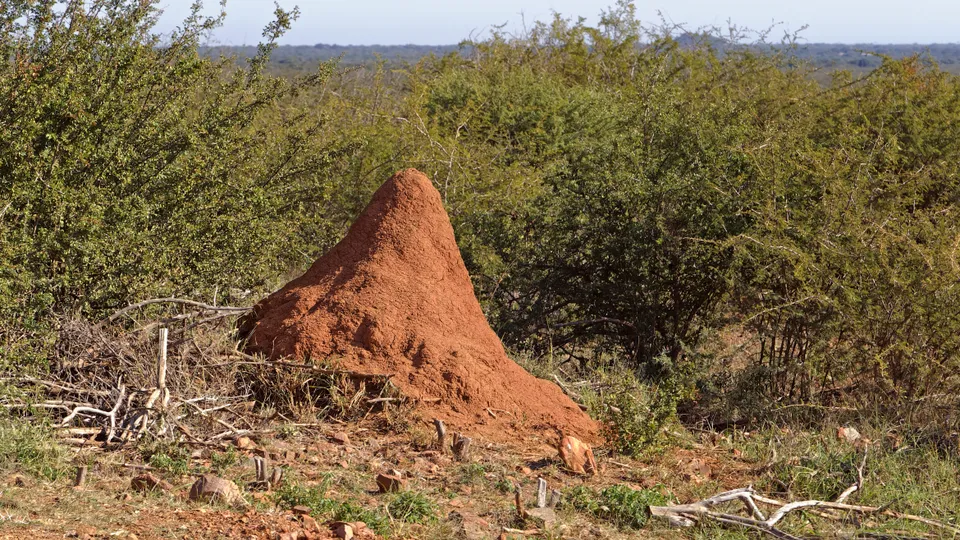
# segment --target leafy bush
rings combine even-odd
[[[180,28],[164,38],[152,31],[158,15],[154,3],[135,0],[71,0],[63,5],[39,0],[0,4],[0,47],[6,60],[0,66],[0,109],[9,121],[0,124],[0,283],[0,357],[26,361],[16,350],[42,360],[43,331],[51,313],[81,313],[95,317],[135,299],[156,295],[219,296],[229,300],[233,291],[261,287],[281,272],[305,262],[298,253],[320,247],[330,239],[313,237],[302,219],[314,211],[326,188],[321,179],[334,151],[320,143],[321,117],[284,111],[283,102],[304,89],[321,87],[332,68],[324,64],[318,72],[288,80],[267,76],[263,70],[276,39],[287,29],[296,14],[277,9],[277,19],[265,29],[266,42],[244,67],[227,58],[209,59],[197,52],[201,38],[222,22],[222,17],[201,17],[199,3]]]
[[[594,373],[595,383],[600,390],[584,392],[584,400],[591,415],[603,421],[605,440],[621,454],[637,457],[648,451],[657,449],[666,441],[662,431],[668,424],[676,420],[677,404],[690,394],[688,379],[678,372],[665,378],[658,384],[645,383],[628,370],[605,369]],[[666,357],[661,357],[660,361],[667,362]]]

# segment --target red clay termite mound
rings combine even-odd
[[[343,240],[315,262],[307,272],[257,304],[242,324],[241,333],[248,336],[246,351],[270,356],[332,361],[349,370],[373,374],[393,374],[393,381],[406,396],[415,399],[428,417],[437,417],[455,429],[503,441],[534,434],[563,432],[592,442],[598,439],[598,425],[579,409],[555,384],[535,378],[511,360],[481,311],[439,194],[427,177],[413,168],[399,172],[381,186]]]

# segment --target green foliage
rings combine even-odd
[[[858,467],[863,467],[863,486],[851,496],[851,503],[890,508],[894,511],[936,519],[960,515],[960,463],[955,456],[917,440],[906,440],[888,427],[881,429],[858,425],[865,436],[874,440],[864,459],[864,452],[836,438],[832,430],[821,432],[787,431],[771,426],[749,434],[735,433],[732,443],[742,450],[745,458],[770,465],[768,472],[756,486],[758,490],[791,500],[832,500],[858,480]],[[867,530],[885,531],[924,530],[920,524],[891,520],[876,526],[867,526]]]
[[[163,449],[155,451],[150,454],[148,462],[151,467],[163,472],[178,476],[182,476],[187,475],[190,471],[190,464],[189,453],[186,449],[172,445],[168,445]]]
[[[308,487],[293,481],[284,482],[282,486],[273,493],[273,500],[279,506],[286,508],[291,508],[295,506],[305,506],[311,508],[311,515],[342,521],[362,521],[375,532],[382,535],[389,533],[390,519],[380,511],[368,509],[350,501],[341,501],[327,496],[327,491],[332,478],[328,475],[320,485]]]
[[[387,504],[387,510],[390,516],[403,522],[410,523],[417,523],[421,524],[434,521],[437,517],[438,508],[436,504],[422,493],[415,491],[403,491],[394,495]]]
[[[604,423],[605,440],[619,453],[634,457],[641,457],[644,453],[659,449],[665,441],[664,428],[676,420],[677,408],[679,402],[690,395],[688,377],[684,378],[679,372],[663,378],[659,384],[647,384],[628,371],[600,370],[594,373],[595,383],[600,390],[595,391],[584,391],[584,401],[591,415]],[[659,361],[669,362],[664,356]]]
[[[510,348],[584,375],[621,365],[649,386],[631,387],[595,412],[619,427],[611,440],[627,454],[649,446],[682,399],[738,419],[756,419],[774,404],[841,401],[944,434],[957,430],[955,397],[960,386],[960,267],[959,261],[960,81],[925,57],[871,58],[880,64],[861,79],[840,71],[822,85],[789,38],[782,44],[751,42],[742,35],[678,34],[639,23],[634,6],[622,0],[602,13],[596,25],[558,15],[517,36],[497,30],[443,56],[428,56],[412,65],[379,61],[337,73],[330,64],[271,77],[266,69],[275,42],[297,15],[279,10],[256,54],[244,61],[207,56],[198,41],[221,21],[194,14],[168,39],[154,36],[155,4],[122,0],[70,1],[61,9],[39,0],[0,6],[0,45],[9,61],[0,66],[0,164],[0,261],[0,367],[43,367],[53,346],[54,313],[75,312],[94,317],[144,296],[182,295],[236,299],[235,291],[263,291],[284,272],[301,268],[338,238],[375,189],[394,170],[415,165],[432,177],[451,216],[464,259],[491,324]],[[728,357],[704,352],[725,330],[739,331],[743,342]],[[352,396],[342,392],[327,404],[347,411]]]
[[[5,470],[16,469],[49,481],[55,481],[68,474],[67,452],[56,440],[48,427],[42,424],[19,421],[9,418],[1,418],[0,423],[0,468]]]
[[[603,489],[599,492],[586,486],[579,486],[566,490],[564,494],[564,501],[577,511],[589,514],[614,524],[619,528],[640,529],[646,524],[649,517],[649,507],[669,504],[670,498],[657,490],[648,489],[636,490],[620,485],[615,485]]]
[[[309,251],[324,240],[304,234],[299,220],[313,212],[325,189],[321,179],[334,152],[319,141],[323,118],[284,109],[284,102],[304,90],[322,86],[332,67],[323,64],[317,72],[289,80],[266,76],[262,70],[276,41],[297,14],[278,11],[256,56],[242,66],[227,58],[208,59],[198,53],[200,39],[221,22],[222,17],[202,17],[200,3],[176,32],[164,37],[152,32],[158,13],[153,2],[110,0],[55,2],[31,0],[0,5],[0,112],[0,221],[0,253],[5,263],[0,269],[0,338],[16,346],[23,331],[41,334],[51,313],[78,312],[95,317],[135,299],[153,295],[212,296],[215,289],[229,301],[231,291],[258,287],[293,265],[303,265],[299,251]]]
[[[457,475],[461,484],[474,485],[484,480],[487,471],[483,464],[472,462],[458,466],[457,471]]]
[[[213,452],[210,457],[211,461],[211,469],[215,472],[221,472],[230,467],[236,465],[239,461],[240,457],[233,447],[229,447],[225,452]]]

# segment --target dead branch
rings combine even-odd
[[[437,433],[438,444],[440,452],[443,453],[446,451],[446,447],[445,443],[446,437],[446,429],[444,423],[439,419],[434,418],[433,422]]]
[[[73,418],[82,413],[93,414],[109,417],[110,423],[110,427],[107,433],[107,443],[112,442],[117,422],[117,414],[126,394],[126,385],[120,384],[118,390],[118,398],[113,408],[109,411],[105,411],[89,406],[78,406],[61,422],[60,427],[66,427]]]
[[[703,519],[710,519],[721,523],[742,526],[762,532],[775,538],[792,540],[796,537],[775,527],[790,513],[798,510],[815,508],[851,512],[862,514],[877,514],[900,519],[919,522],[955,534],[960,534],[960,528],[944,522],[919,516],[891,511],[883,507],[853,505],[840,502],[809,500],[786,503],[757,494],[751,486],[725,492],[695,503],[669,506],[650,506],[651,515],[667,519],[672,525],[688,527]],[[719,504],[733,501],[741,501],[752,517],[746,517],[713,511],[713,508]],[[764,519],[763,514],[756,505],[757,502],[779,507],[768,519]],[[823,518],[839,519],[839,516],[819,511],[817,515]],[[854,485],[859,489],[863,484],[862,471],[866,458],[864,458],[858,483]],[[841,495],[844,499],[857,490],[850,487]]]
[[[166,298],[159,298],[142,301],[128,306],[119,310],[108,317],[108,321],[114,321],[119,317],[127,313],[152,304],[170,303],[186,305],[202,309],[207,311],[239,313],[243,313],[248,311],[252,308],[246,307],[218,306],[206,304],[201,302],[190,300],[171,297]]]

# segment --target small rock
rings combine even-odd
[[[338,444],[345,445],[350,444],[350,440],[347,434],[343,432],[338,432],[329,436],[330,440]]]
[[[543,521],[545,527],[550,527],[557,522],[557,518],[554,508],[545,507],[543,508],[535,508],[527,510],[528,515],[540,520]]]
[[[300,518],[305,530],[310,533],[320,533],[321,529],[318,523],[312,516],[308,515],[301,515]]]
[[[194,501],[211,502],[216,501],[220,501],[231,504],[242,502],[242,498],[238,487],[232,481],[221,478],[211,474],[207,474],[198,479],[192,486],[189,493],[189,500]]]
[[[842,440],[846,440],[848,443],[853,444],[857,443],[861,439],[861,435],[856,428],[850,427],[840,427],[837,432],[838,439]]]
[[[251,450],[255,448],[256,444],[248,437],[244,436],[240,436],[234,441],[237,448],[243,450]]]
[[[377,475],[376,480],[380,492],[384,493],[400,491],[404,486],[404,481],[399,476],[395,475],[381,473]]]
[[[523,466],[520,468],[520,472],[525,475],[531,475],[532,473],[532,469],[527,466]]]
[[[597,474],[598,468],[592,450],[589,445],[572,436],[564,436],[560,443],[558,450],[561,459],[569,470],[577,474],[589,474],[593,475]]]
[[[331,526],[331,530],[334,535],[338,538],[345,540],[351,540],[354,536],[354,530],[352,524],[344,522],[334,522]]]
[[[171,484],[151,473],[147,472],[134,477],[131,481],[131,490],[139,492],[145,492],[158,490],[167,491],[173,490],[174,488]]]
[[[24,487],[26,486],[26,482],[24,478],[20,476],[17,476],[13,478],[12,484],[17,487]]]
[[[297,505],[292,508],[292,512],[297,515],[309,515],[311,512],[311,508],[307,506],[301,505]]]

